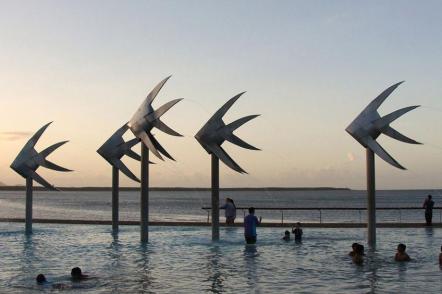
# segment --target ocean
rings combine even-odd
[[[270,190],[248,191],[220,191],[220,202],[223,203],[225,197],[233,198],[237,207],[277,208],[282,207],[308,207],[313,209],[320,207],[366,207],[366,192],[362,190],[329,190],[281,191]],[[34,218],[67,219],[111,220],[111,191],[65,191],[61,192],[35,191],[33,205]],[[150,191],[150,221],[207,221],[207,212],[201,209],[204,206],[210,206],[210,191]],[[377,192],[377,207],[420,207],[428,194],[432,194],[436,206],[442,206],[442,190],[382,190]],[[321,219],[319,210],[309,211],[284,211],[284,222],[359,222],[365,220],[365,211],[321,211]],[[23,218],[25,213],[25,191],[0,191],[0,218]],[[140,195],[138,191],[120,191],[120,220],[139,220],[139,205]],[[390,210],[384,211],[380,210],[377,214],[378,222],[419,222],[424,220],[423,210]],[[257,210],[256,214],[262,216],[264,221],[281,222],[281,211]],[[441,210],[434,210],[434,222],[440,222]],[[237,221],[241,221],[244,211],[237,210]]]

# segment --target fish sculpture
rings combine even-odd
[[[230,168],[240,173],[246,173],[227,153],[221,146],[226,140],[240,147],[252,150],[261,150],[247,143],[235,135],[233,132],[247,122],[259,116],[260,115],[249,115],[236,120],[226,125],[222,118],[231,107],[245,92],[243,92],[238,94],[226,102],[206,123],[198,132],[195,136],[196,139],[209,154],[213,154]]]
[[[172,160],[175,160],[159,143],[151,132],[154,127],[161,131],[173,136],[183,136],[166,125],[160,118],[165,113],[172,107],[183,99],[175,99],[166,103],[157,109],[153,109],[152,103],[161,89],[170,77],[170,76],[160,82],[147,96],[141,105],[129,121],[128,125],[133,134],[142,141],[142,142],[155,156],[164,161],[162,155]]]
[[[401,165],[375,140],[382,134],[383,134],[400,141],[411,144],[422,144],[402,134],[390,126],[391,123],[406,113],[418,107],[418,105],[402,108],[382,117],[380,115],[377,110],[386,99],[403,81],[391,86],[385,90],[370,103],[350,124],[345,130],[363,146],[371,150],[386,162],[400,169],[406,169]]]
[[[59,190],[52,185],[39,175],[36,171],[40,166],[50,169],[63,172],[68,172],[73,171],[60,166],[48,160],[47,157],[58,148],[69,141],[63,141],[52,145],[40,152],[37,152],[34,147],[43,133],[52,122],[49,122],[38,130],[29,140],[22,149],[10,166],[12,169],[25,178],[31,178],[41,185],[50,190]]]
[[[125,155],[126,155],[136,160],[140,161],[141,159],[140,155],[133,151],[131,148],[139,142],[141,141],[137,137],[126,142],[122,137],[129,128],[128,124],[125,124],[117,130],[97,151],[103,158],[131,179],[137,182],[141,182],[129,169],[120,159]]]

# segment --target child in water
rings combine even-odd
[[[355,248],[354,249],[352,257],[352,261],[356,264],[360,265],[363,264],[364,261],[363,256],[365,255],[364,252],[364,246],[360,244],[356,244]]]
[[[283,238],[281,239],[285,241],[290,241],[290,232],[287,230],[286,230]]]
[[[360,244],[357,243],[353,243],[352,246],[352,251],[350,251],[348,255],[352,257],[356,254],[357,250],[357,246]]]
[[[405,252],[406,250],[406,245],[401,243],[400,243],[397,248],[397,252],[395,256],[395,261],[410,261],[410,259],[409,255]]]
[[[37,284],[41,285],[47,283],[47,281],[46,277],[42,274],[38,274],[36,278],[36,280]]]
[[[36,278],[36,281],[38,285],[46,287],[47,286],[49,286],[53,288],[54,289],[61,290],[68,289],[68,287],[66,284],[60,283],[49,283],[46,278],[44,274],[38,274]]]
[[[297,222],[295,228],[292,228],[292,232],[295,236],[295,241],[301,241],[302,239],[303,232],[301,228],[300,227],[300,222]]]
[[[88,279],[91,278],[87,275],[83,274],[80,268],[78,267],[73,267],[71,271],[71,276],[72,280],[76,281]]]

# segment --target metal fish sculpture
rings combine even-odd
[[[175,99],[166,103],[157,109],[153,109],[152,103],[161,89],[170,77],[170,76],[160,82],[147,96],[141,105],[130,120],[128,124],[134,135],[141,140],[150,151],[160,159],[164,161],[162,155],[174,161],[174,159],[160,144],[154,137],[151,131],[154,127],[172,136],[183,136],[178,133],[169,127],[163,122],[159,118],[182,99]]]
[[[390,126],[391,123],[404,114],[420,106],[419,105],[402,108],[382,117],[379,114],[377,110],[390,94],[403,82],[399,82],[391,86],[385,90],[368,105],[351,123],[346,129],[347,132],[363,146],[371,150],[386,162],[400,169],[405,169],[402,165],[397,162],[390,154],[388,154],[380,144],[376,142],[377,137],[383,134],[400,141],[411,144],[422,144],[402,134]]]
[[[73,171],[66,168],[60,166],[46,159],[51,153],[61,146],[69,141],[63,141],[52,145],[40,152],[37,152],[34,147],[39,139],[46,129],[52,122],[50,122],[39,129],[31,138],[22,149],[10,166],[12,169],[25,178],[31,178],[43,186],[51,190],[58,190],[38,174],[37,175],[36,171],[40,166],[57,171],[68,172]]]
[[[247,122],[259,116],[260,115],[251,115],[243,117],[226,125],[222,118],[230,108],[245,92],[243,92],[238,94],[225,103],[207,122],[198,132],[195,136],[196,139],[209,154],[213,154],[217,157],[229,167],[234,170],[240,173],[246,173],[227,153],[221,146],[226,140],[240,147],[252,150],[261,150],[245,142],[234,134],[233,133],[234,131]]]
[[[103,158],[131,179],[137,182],[141,182],[129,169],[120,159],[125,155],[126,155],[140,162],[141,158],[139,154],[130,149],[140,141],[137,137],[126,142],[123,138],[124,133],[129,129],[129,125],[125,124],[117,130],[97,151]]]

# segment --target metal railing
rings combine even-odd
[[[255,207],[256,211],[262,210],[263,211],[280,211],[281,215],[281,224],[284,224],[284,211],[319,211],[319,223],[322,223],[323,217],[323,211],[358,211],[359,215],[359,223],[362,223],[362,211],[368,210],[366,208],[352,207],[296,207]],[[402,223],[402,210],[425,210],[421,207],[377,207],[376,210],[379,211],[391,210],[392,211],[399,211],[399,222]],[[211,207],[206,206],[201,208],[207,211],[207,222],[210,223],[210,217]],[[434,207],[433,211],[439,210],[439,222],[442,223],[442,207]],[[236,207],[237,211],[242,210],[244,217],[249,207]],[[220,210],[224,210],[221,207]]]

